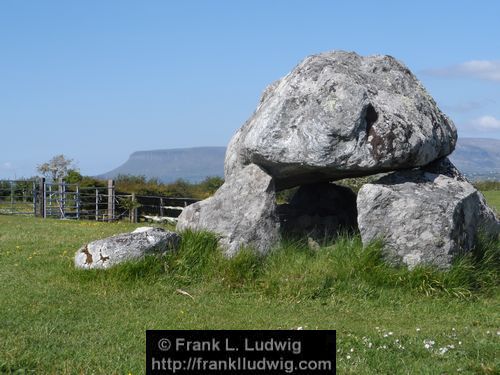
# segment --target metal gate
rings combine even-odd
[[[64,219],[68,218],[79,218],[80,210],[80,205],[79,186],[74,184],[67,184],[63,182],[57,183],[47,183],[46,181],[44,190],[45,194],[44,203],[44,211],[43,216],[44,218],[53,217]]]
[[[46,182],[44,178],[32,180],[0,180],[0,214],[8,214],[27,215],[46,218],[71,219],[83,219],[101,221],[111,221],[120,220],[128,217],[132,222],[136,222],[142,218],[146,220],[175,223],[178,216],[186,206],[197,201],[196,199],[161,196],[141,196],[134,194],[116,194],[113,180],[108,180],[106,185],[88,187],[84,185],[67,183],[62,180],[55,182]]]
[[[51,217],[63,219],[87,219],[101,221],[111,221],[115,219],[115,207],[114,186],[102,187],[80,187],[79,184],[69,184],[62,181],[56,183],[52,182],[44,182],[43,218]]]
[[[0,182],[0,214],[36,215],[37,210],[37,204],[39,200],[39,187],[37,181],[33,180],[4,180]]]

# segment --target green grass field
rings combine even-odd
[[[156,329],[333,329],[337,330],[337,370],[343,374],[500,374],[500,302],[498,276],[498,243],[491,245],[493,263],[484,265],[466,260],[447,273],[424,268],[410,272],[387,267],[380,261],[377,245],[363,251],[358,238],[344,238],[314,254],[301,244],[288,243],[263,260],[246,252],[231,261],[219,256],[214,238],[205,234],[186,234],[180,252],[160,259],[153,257],[104,272],[76,271],[73,266],[73,257],[77,249],[86,242],[133,229],[137,225],[35,219],[27,217],[0,216],[0,373],[81,374],[143,374],[145,366],[145,329]],[[490,203],[500,209],[499,195],[485,194]],[[179,289],[188,292],[193,298],[179,293]]]
[[[482,192],[486,199],[489,205],[496,211],[498,217],[500,213],[500,190],[493,190],[491,191],[484,191]]]

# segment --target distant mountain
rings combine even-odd
[[[450,157],[451,161],[456,165],[458,169],[468,177],[473,180],[493,179],[500,180],[500,139],[476,138],[459,138],[455,150]]]
[[[142,175],[148,178],[156,178],[165,183],[172,182],[178,179],[182,179],[192,182],[199,182],[209,176],[218,176],[223,177],[224,173],[224,167],[225,147],[198,147],[196,148],[187,148],[143,151],[139,151],[132,153],[127,161],[120,166],[112,170],[96,177],[107,179],[115,178],[119,175],[131,175],[138,176]]]
[[[196,148],[169,149],[163,150],[141,151],[134,152],[124,164],[112,170],[97,177],[104,178],[115,178],[119,175],[143,175],[149,178],[157,178],[163,182],[172,182],[181,178],[191,182],[198,182],[209,176],[224,176],[224,167],[225,147],[198,147]],[[486,179],[493,179],[500,180],[500,140],[483,138],[459,138],[456,149],[449,159],[468,177],[473,180]]]

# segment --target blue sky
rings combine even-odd
[[[197,146],[225,146],[234,133],[252,113],[265,86],[287,73],[308,54],[337,49],[355,51],[363,55],[389,54],[404,62],[416,75],[458,127],[460,136],[500,138],[500,1],[323,1],[319,0],[299,1],[165,1],[50,1],[6,1],[0,3],[0,179],[34,175],[37,165],[60,153],[75,160],[82,173],[88,175],[103,173],[123,163],[132,151]]]

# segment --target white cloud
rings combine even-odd
[[[424,73],[435,76],[462,77],[466,77],[477,78],[491,81],[500,82],[500,60],[472,60],[463,63],[443,68],[425,70]]]
[[[13,164],[11,162],[7,161],[8,162],[4,162],[2,165],[3,168],[8,170],[13,169]]]
[[[500,119],[498,119],[492,116],[486,115],[478,118],[472,121],[472,126],[473,124],[475,128],[478,128],[484,130],[500,130]]]
[[[458,66],[458,71],[464,74],[472,76],[476,76],[479,78],[496,81],[500,81],[500,61],[476,60],[466,62]]]

